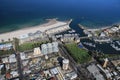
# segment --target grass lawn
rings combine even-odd
[[[42,42],[36,42],[24,43],[19,46],[19,51],[31,50],[35,48],[36,47],[40,47],[41,44],[46,43],[48,42],[46,41]]]
[[[87,62],[91,60],[91,56],[87,53],[89,52],[83,49],[81,49],[76,45],[78,44],[73,43],[71,44],[67,44],[65,45],[70,54],[74,59],[77,63],[83,63]]]

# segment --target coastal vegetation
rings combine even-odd
[[[19,51],[19,39],[15,38],[13,38],[13,47],[15,51],[15,52]]]
[[[74,59],[77,63],[83,63],[87,62],[91,60],[91,56],[87,53],[89,52],[83,49],[81,49],[76,45],[78,44],[72,43],[71,44],[67,44],[65,45],[67,49],[70,54]]]

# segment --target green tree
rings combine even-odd
[[[19,39],[15,38],[13,38],[13,43],[15,52],[18,52],[19,50]]]

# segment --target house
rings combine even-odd
[[[7,43],[5,44],[0,44],[0,50],[8,50],[12,48],[13,47],[12,43]]]
[[[13,54],[9,56],[9,61],[10,63],[15,62],[17,61],[15,55],[16,54]]]
[[[94,64],[90,65],[87,67],[87,68],[90,73],[92,73],[96,80],[105,80],[103,76],[100,72],[99,68]]]

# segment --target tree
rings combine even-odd
[[[19,39],[15,38],[13,38],[13,43],[14,47],[13,47],[16,53],[17,52],[19,51]]]
[[[11,40],[9,37],[8,41],[10,42]]]
[[[4,39],[1,39],[2,44],[4,41]]]

